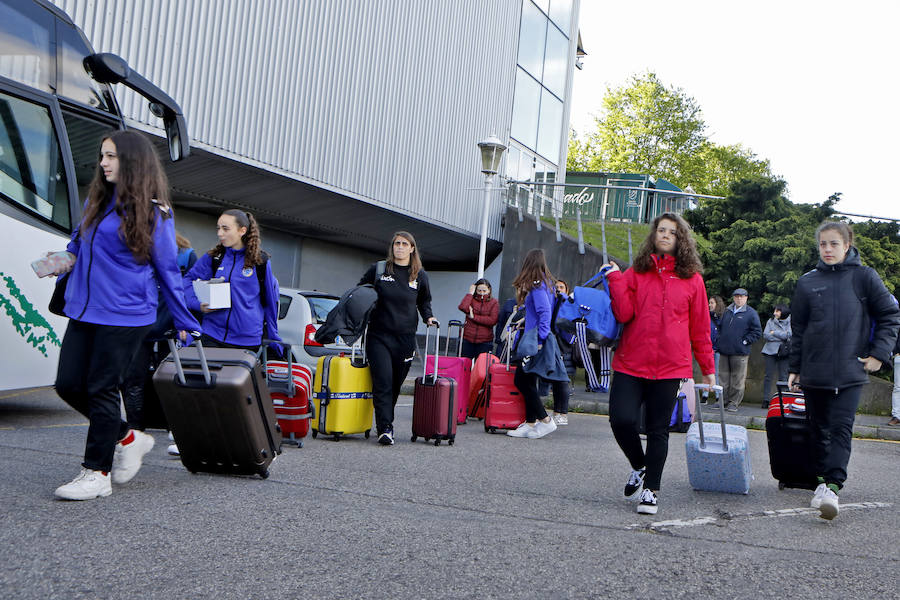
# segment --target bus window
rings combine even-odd
[[[53,16],[35,3],[22,3],[3,4],[3,17],[0,21],[0,74],[29,86],[48,92],[53,92],[51,84],[54,64],[50,51],[53,26]]]
[[[67,230],[71,224],[65,173],[57,137],[48,108],[0,92],[0,196],[27,208]]]
[[[99,84],[89,76],[83,65],[83,59],[92,52],[75,29],[58,22],[57,26],[59,47],[58,82],[57,94],[83,104],[109,112],[113,112],[109,88],[106,84]]]
[[[82,117],[70,112],[63,108],[63,116],[73,160],[79,200],[83,202],[87,197],[88,189],[98,164],[101,141],[105,135],[118,128],[115,124]]]

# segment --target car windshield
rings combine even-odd
[[[323,324],[325,321],[329,312],[338,304],[338,298],[330,297],[307,297],[310,307],[313,320],[317,324]]]

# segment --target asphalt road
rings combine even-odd
[[[137,477],[107,498],[86,502],[55,501],[52,490],[78,473],[87,422],[63,405],[49,389],[0,398],[0,596],[7,598],[686,598],[898,598],[896,575],[900,569],[897,443],[856,440],[839,518],[826,523],[807,507],[810,491],[779,490],[769,471],[765,432],[749,432],[755,478],[749,496],[696,492],[688,485],[683,434],[672,434],[658,516],[641,516],[620,496],[630,468],[613,440],[606,417],[572,413],[569,425],[540,441],[485,434],[478,422],[461,426],[455,446],[410,443],[408,435],[399,435],[396,446],[384,448],[360,436],[340,441],[307,438],[304,448],[285,447],[267,479],[191,474],[165,454],[166,432],[153,432],[158,442]],[[400,397],[396,431],[409,431],[411,397]]]

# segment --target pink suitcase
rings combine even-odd
[[[469,391],[472,366],[472,359],[461,357],[461,346],[464,323],[457,320],[451,320],[448,325],[444,356],[438,362],[438,375],[452,379],[456,382],[457,396]],[[457,397],[457,424],[466,424],[468,410],[468,403],[462,401],[462,397]],[[449,356],[450,333],[453,328],[458,328],[457,343],[457,356]],[[437,352],[432,356],[426,356],[426,369],[433,372]]]
[[[421,436],[426,442],[433,440],[435,446],[439,446],[442,440],[448,440],[449,446],[454,444],[457,426],[457,381],[439,375],[433,367],[429,375],[427,365],[421,377],[416,378],[413,402],[412,434],[411,441],[415,442]],[[426,329],[425,350],[427,358],[433,358],[432,364],[439,368],[441,361],[438,360],[439,344],[439,329],[436,329],[435,356],[427,356],[430,326]]]

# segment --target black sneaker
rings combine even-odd
[[[390,445],[394,445],[393,430],[386,430],[379,435],[378,439],[378,443],[385,446]]]
[[[632,471],[624,489],[624,495],[627,500],[635,499],[639,493],[643,490],[643,485],[646,474],[646,468]]]

